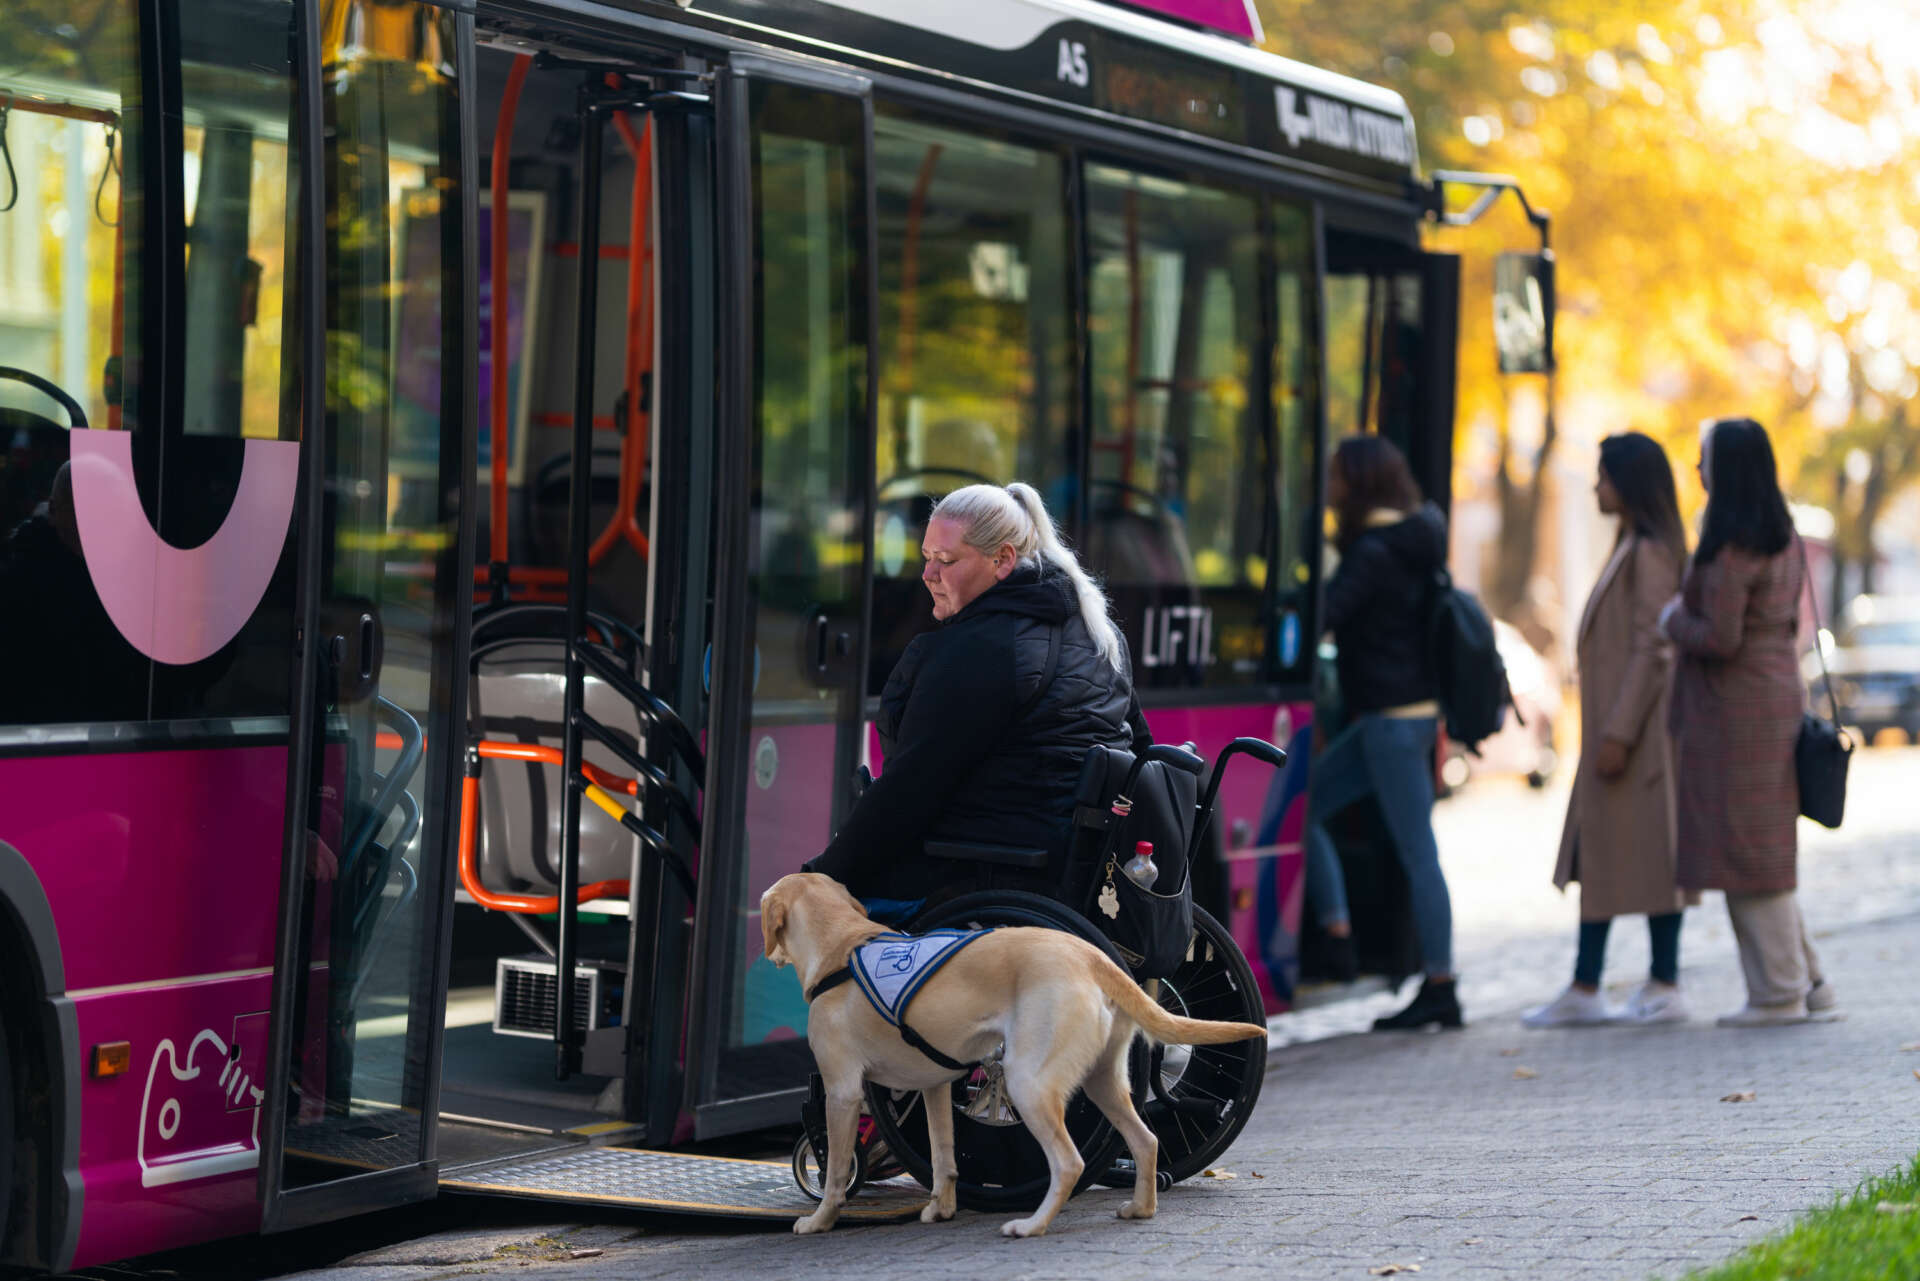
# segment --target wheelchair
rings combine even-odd
[[[1049,850],[941,842],[929,844],[928,855],[964,864],[966,892],[927,905],[903,929],[912,934],[936,929],[1029,926],[1066,930],[1096,945],[1172,1013],[1188,1018],[1265,1023],[1264,1007],[1253,971],[1225,926],[1191,900],[1192,865],[1201,854],[1225,768],[1232,757],[1246,754],[1277,768],[1285,764],[1285,752],[1261,739],[1235,739],[1215,761],[1203,798],[1195,796],[1207,763],[1188,746],[1154,745],[1138,756],[1110,747],[1089,753],[1076,793],[1074,821],[1061,849]],[[1207,1046],[1152,1045],[1138,1037],[1129,1063],[1135,1106],[1159,1139],[1158,1182],[1163,1190],[1210,1167],[1238,1136],[1258,1099],[1267,1063],[1264,1039]],[[1041,1201],[1051,1180],[1047,1159],[1012,1107],[997,1062],[990,1058],[953,1084],[952,1099],[958,1202],[969,1209],[990,1212],[1031,1209]],[[903,1172],[931,1188],[931,1152],[921,1094],[869,1083],[850,1189]],[[1112,877],[1136,839],[1153,839],[1156,857],[1166,859],[1151,895],[1162,900],[1184,900],[1192,915],[1184,951],[1160,947],[1157,963],[1125,936],[1125,916],[1114,908]],[[1067,1106],[1066,1125],[1086,1166],[1075,1193],[1094,1183],[1130,1188],[1135,1172],[1120,1135],[1092,1103],[1077,1093]],[[819,1200],[826,1142],[823,1096],[816,1076],[793,1157],[794,1179],[806,1194]]]

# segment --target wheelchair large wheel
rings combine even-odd
[[[1251,1114],[1263,1084],[1267,1055],[1265,1039],[1201,1046],[1153,1045],[1147,1056],[1147,1081],[1134,1083],[1138,1109],[1160,1140],[1159,1172],[1175,1182],[1191,1177],[1212,1165],[1240,1133]],[[1171,1012],[1189,1018],[1265,1024],[1264,1005],[1252,969],[1224,926],[1202,908],[1194,908],[1194,936],[1186,958],[1172,975],[1158,982],[1158,1001]],[[1114,1186],[1130,1186],[1132,1178],[1131,1160],[1122,1160],[1105,1179]]]
[[[952,1085],[958,1202],[971,1210],[991,1212],[1032,1209],[1042,1201],[1051,1180],[1045,1153],[1017,1116],[1007,1098],[997,1063],[976,1070]],[[1125,968],[1113,946],[1081,914],[1042,894],[1008,890],[970,894],[931,908],[910,924],[910,931],[997,926],[1027,926],[1065,930],[1092,942]],[[868,1105],[880,1134],[897,1160],[923,1185],[932,1188],[930,1147],[921,1095],[916,1091],[899,1093],[871,1083],[867,1087]],[[1086,1166],[1075,1192],[1093,1184],[1108,1169],[1123,1140],[1105,1117],[1084,1095],[1075,1093],[1066,1107],[1066,1126]]]

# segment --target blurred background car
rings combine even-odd
[[[1497,618],[1493,623],[1497,648],[1505,665],[1518,716],[1510,709],[1500,731],[1480,744],[1478,756],[1468,752],[1463,746],[1450,742],[1441,765],[1441,782],[1448,791],[1464,786],[1473,778],[1502,774],[1521,774],[1533,788],[1543,788],[1551,781],[1559,762],[1555,741],[1555,723],[1561,710],[1562,686],[1553,665],[1527,642],[1518,629]]]
[[[1855,597],[1842,613],[1837,634],[1823,632],[1820,642],[1826,654],[1842,724],[1857,728],[1867,744],[1885,729],[1901,729],[1910,743],[1920,744],[1920,598],[1865,595]],[[1824,714],[1828,707],[1817,656],[1810,652],[1802,664],[1814,711]]]

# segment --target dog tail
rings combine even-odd
[[[1192,1019],[1170,1014],[1106,956],[1095,951],[1094,976],[1104,994],[1129,1018],[1155,1040],[1165,1043],[1188,1045],[1212,1044],[1267,1037],[1267,1027],[1256,1024]]]

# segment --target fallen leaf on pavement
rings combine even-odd
[[[597,1257],[604,1254],[604,1250],[597,1248],[587,1248],[570,1251],[569,1258],[576,1260]]]
[[[1393,1263],[1368,1269],[1371,1276],[1390,1276],[1402,1273],[1418,1273],[1421,1269],[1419,1264]]]
[[[1220,1168],[1208,1168],[1203,1173],[1203,1177],[1213,1179],[1234,1179],[1238,1176],[1231,1171]]]
[[[1917,1080],[1920,1080],[1920,1069],[1914,1069],[1914,1075]]]
[[[1534,1069],[1526,1066],[1518,1066],[1513,1073],[1513,1079],[1519,1080],[1532,1079],[1537,1078],[1538,1074]]]
[[[1916,1208],[1914,1203],[1880,1201],[1875,1208],[1880,1214],[1904,1214],[1912,1211]]]
[[[1482,1243],[1482,1238],[1475,1237],[1463,1240],[1462,1245],[1477,1245]]]
[[[1902,1052],[1913,1052],[1920,1051],[1920,1041],[1916,1041],[1903,1044],[1898,1048]]]
[[[1522,1051],[1518,1048],[1506,1048],[1500,1050],[1499,1053],[1502,1057],[1513,1057],[1518,1056]]]
[[[1744,1091],[1738,1091],[1722,1096],[1719,1101],[1729,1103],[1755,1102],[1756,1094],[1751,1090]]]
[[[1250,1172],[1250,1177],[1254,1179],[1264,1179],[1265,1176],[1257,1172]]]

